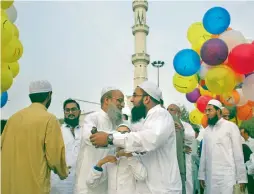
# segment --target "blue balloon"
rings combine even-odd
[[[8,100],[8,93],[7,92],[3,92],[1,95],[1,108],[5,106]]]
[[[205,30],[212,34],[220,34],[227,30],[230,24],[230,16],[229,12],[225,9],[221,7],[213,7],[206,12],[203,18],[203,23]]]
[[[200,67],[200,58],[198,54],[194,50],[190,49],[183,49],[176,54],[173,60],[173,63],[175,71],[179,74],[183,76],[190,76],[195,74],[199,71]]]

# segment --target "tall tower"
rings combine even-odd
[[[132,63],[134,66],[134,88],[135,90],[136,86],[143,82],[147,80],[147,65],[148,65],[150,61],[150,57],[146,52],[146,36],[147,36],[149,32],[149,28],[146,24],[146,13],[148,9],[148,2],[145,0],[134,0],[132,4],[135,19],[135,23],[133,27],[132,28],[132,32],[135,37],[135,53],[132,57]]]

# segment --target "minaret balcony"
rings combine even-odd
[[[149,26],[148,26],[145,24],[137,24],[132,27],[132,32],[134,36],[136,32],[144,32],[147,36],[149,32]]]
[[[141,7],[145,8],[146,12],[148,9],[148,3],[146,0],[142,1],[139,1],[135,0],[135,2],[134,0],[132,4],[133,10],[134,11],[136,10],[134,9]]]
[[[150,55],[149,55],[145,53],[135,53],[137,54],[133,54],[132,57],[132,63],[134,64],[138,62],[143,62],[147,64],[151,63],[150,62]]]

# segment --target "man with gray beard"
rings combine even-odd
[[[110,87],[103,89],[101,95],[101,110],[97,112],[90,114],[85,117],[84,123],[81,135],[81,141],[80,150],[77,161],[76,174],[76,180],[74,192],[76,194],[106,194],[108,189],[107,188],[107,182],[101,184],[97,187],[93,189],[87,187],[87,184],[86,184],[88,173],[95,163],[102,158],[115,151],[113,147],[95,148],[91,143],[89,138],[92,133],[92,129],[95,127],[99,131],[111,132],[115,131],[117,126],[123,122],[122,117],[122,109],[124,106],[124,96],[122,92],[116,88]]]

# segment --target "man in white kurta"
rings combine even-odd
[[[102,131],[111,132],[115,131],[118,124],[122,123],[121,111],[124,106],[124,97],[121,91],[113,87],[103,88],[101,95],[101,110],[97,112],[89,114],[85,118],[81,136],[81,142],[80,151],[78,157],[76,171],[76,180],[74,194],[106,194],[108,189],[107,188],[107,181],[95,188],[88,188],[87,183],[88,173],[93,166],[95,164],[110,153],[114,152],[115,147],[107,148],[97,148],[92,145],[89,139],[93,127],[96,127],[98,131]]]
[[[208,127],[206,127],[204,136],[203,141],[199,172],[199,180],[201,180],[201,186],[205,187],[206,194],[233,194],[233,188],[236,183],[239,183],[242,190],[244,189],[244,183],[247,183],[246,169],[245,168],[243,155],[241,138],[239,130],[237,126],[232,122],[225,120],[221,117],[221,110],[222,106],[220,102],[216,100],[210,100],[206,108],[206,113],[208,117]]]
[[[64,102],[63,108],[64,110],[64,119],[65,123],[61,126],[61,131],[62,133],[65,146],[65,150],[66,162],[67,164],[70,168],[70,173],[66,180],[60,180],[59,177],[52,172],[51,177],[51,194],[72,194],[74,189],[75,178],[76,164],[78,154],[80,146],[80,134],[81,128],[79,125],[79,119],[81,111],[80,110],[80,106],[75,100],[69,99]]]
[[[124,148],[126,152],[136,152],[145,153],[140,157],[142,162],[147,169],[148,176],[146,183],[151,194],[181,194],[182,187],[176,152],[176,139],[174,122],[171,115],[167,111],[166,109],[162,108],[159,102],[161,98],[161,92],[157,85],[151,82],[145,81],[136,88],[133,95],[132,100],[135,108],[140,111],[145,110],[145,119],[141,130],[125,134],[116,133],[110,134],[102,132],[95,134],[90,137],[91,142],[96,146],[115,145],[115,146]]]
[[[186,187],[186,194],[193,194],[193,181],[194,183],[193,176],[193,170],[192,154],[194,151],[194,150],[189,153],[187,153],[185,152],[186,172],[186,183],[185,181]],[[192,150],[195,138],[195,132],[190,124],[186,122],[182,121],[181,121],[183,125],[184,129],[184,138],[185,146],[190,148]]]

